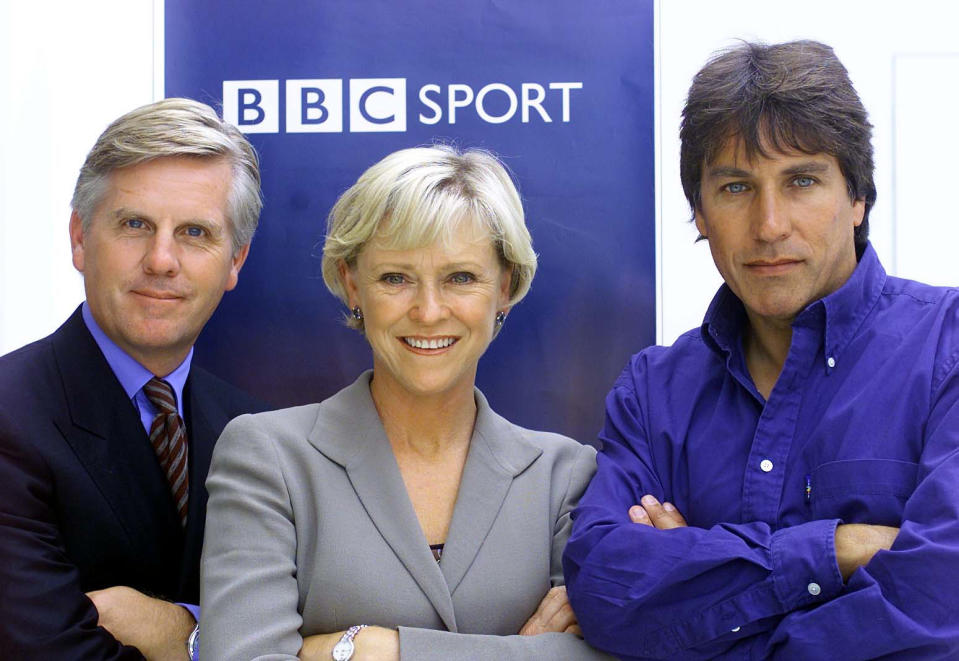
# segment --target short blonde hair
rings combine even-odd
[[[386,242],[390,248],[403,250],[424,247],[449,236],[463,219],[470,219],[488,229],[496,251],[505,266],[512,269],[509,305],[517,304],[528,291],[537,266],[537,259],[525,221],[521,199],[506,167],[490,152],[479,149],[458,150],[450,145],[403,149],[390,154],[364,172],[353,186],[341,195],[328,216],[322,263],[323,278],[328,289],[348,306],[349,300],[339,273],[340,261],[352,267],[365,246],[375,237]],[[350,327],[359,328],[359,322],[348,317]]]

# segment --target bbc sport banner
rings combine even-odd
[[[517,178],[540,265],[529,296],[512,310],[503,331],[480,362],[478,384],[497,411],[519,425],[561,432],[592,443],[603,421],[603,398],[630,355],[655,340],[653,0],[304,0],[296,2],[165,0],[165,96],[187,96],[210,103],[247,133],[261,155],[265,209],[237,290],[228,293],[196,345],[196,362],[279,407],[323,400],[371,365],[370,349],[361,336],[342,325],[342,306],[324,289],[319,260],[327,214],[335,199],[370,165],[393,150],[437,141],[490,149],[502,157]]]

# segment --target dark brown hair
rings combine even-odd
[[[830,46],[817,42],[805,40],[771,45],[746,42],[714,56],[694,77],[682,115],[680,170],[684,192],[694,212],[700,209],[702,172],[731,139],[741,140],[746,157],[769,156],[765,148],[780,152],[827,153],[837,159],[851,199],[865,199],[864,221],[855,230],[856,255],[862,255],[868,236],[868,214],[876,199],[871,130],[866,111],[844,67]]]

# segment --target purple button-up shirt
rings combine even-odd
[[[626,658],[706,658],[865,659],[896,653],[909,658],[959,658],[959,292],[886,276],[870,245],[850,278],[838,291],[809,305],[794,321],[792,342],[783,370],[767,401],[758,393],[745,366],[741,340],[746,317],[741,302],[724,285],[714,298],[701,328],[682,335],[672,347],[651,347],[634,356],[609,393],[597,473],[580,503],[564,558],[568,594],[588,642]],[[844,584],[835,558],[834,531],[838,523],[882,524],[901,528],[891,550],[879,552]],[[629,522],[628,509],[648,493],[677,505],[690,527],[663,531]]]

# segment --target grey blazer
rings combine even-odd
[[[562,584],[561,555],[571,527],[570,516],[595,469],[595,451],[563,436],[518,428],[493,412],[482,394],[476,390],[477,418],[441,563],[436,563],[425,540],[369,392],[370,371],[323,403],[237,418],[226,427],[216,447],[208,480],[209,504],[201,571],[201,659],[294,659],[306,635],[343,630],[356,623],[398,628],[402,659],[609,659],[572,634],[515,635],[552,585]]]

